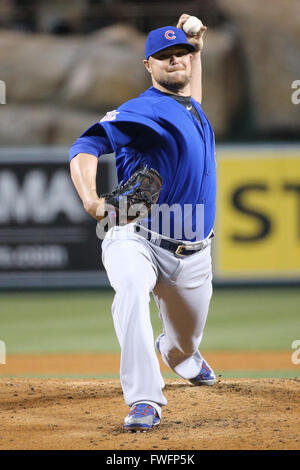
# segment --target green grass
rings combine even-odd
[[[220,350],[224,349],[237,350],[290,350],[292,341],[300,338],[300,290],[293,288],[270,288],[268,289],[235,289],[215,291],[211,303],[202,344],[202,348],[209,350]]]
[[[112,291],[105,291],[30,293],[0,293],[0,339],[6,342],[7,354],[28,353],[105,352],[119,351],[119,347],[115,334],[111,315]],[[212,301],[201,347],[205,350],[291,350],[291,342],[300,338],[300,291],[293,288],[275,289],[239,289],[215,290]],[[161,324],[155,304],[151,300],[151,315],[155,338],[161,331]]]
[[[7,353],[41,353],[80,352],[91,352],[116,351],[119,347],[114,331],[110,310],[110,306],[113,296],[111,291],[104,291],[100,293],[90,292],[77,292],[2,294],[0,298],[1,304],[1,323],[0,338],[6,342]]]

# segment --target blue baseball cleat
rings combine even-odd
[[[216,377],[213,371],[203,358],[203,360],[201,370],[197,376],[191,379],[189,379],[189,382],[197,386],[203,385],[212,386],[216,381]]]
[[[150,405],[142,403],[137,404],[133,406],[129,414],[126,416],[124,424],[124,429],[130,431],[146,431],[150,429],[154,426],[160,425],[160,419],[155,409]]]

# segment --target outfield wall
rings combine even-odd
[[[298,283],[300,279],[300,145],[279,145],[222,146],[217,149],[218,177],[218,190],[216,228],[216,236],[214,246],[214,270],[216,278],[223,282],[245,282],[249,283],[266,282],[272,283],[281,282]]]
[[[55,288],[93,288],[107,286],[108,280],[101,262],[101,242],[96,235],[96,221],[86,214],[70,179],[67,148],[1,148],[0,153],[0,289]],[[218,181],[217,214],[213,247],[214,281],[216,285],[266,283],[300,283],[300,145],[277,144],[273,145],[219,145],[216,150]],[[100,161],[97,183],[100,192],[108,192],[117,182],[113,155],[105,155]]]

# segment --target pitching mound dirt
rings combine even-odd
[[[161,426],[146,433],[129,433],[124,431],[122,426],[124,417],[128,412],[128,407],[124,404],[122,392],[119,380],[89,380],[2,378],[0,382],[0,449],[67,449],[144,450],[237,449],[300,449],[299,421],[299,379],[221,379],[212,387],[194,387],[182,380],[166,380],[165,394],[169,404],[164,408]]]

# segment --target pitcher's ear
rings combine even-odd
[[[144,65],[148,72],[151,73],[151,67],[149,61],[150,60],[145,60],[147,59],[143,60]]]

